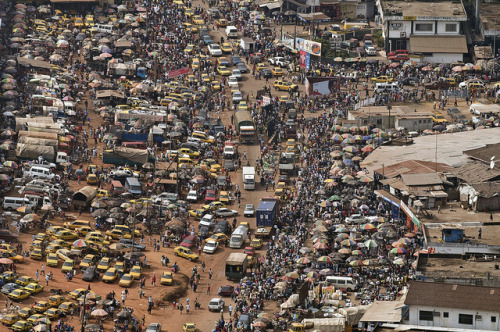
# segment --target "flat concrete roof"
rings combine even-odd
[[[402,118],[427,117],[431,117],[432,113],[427,111],[417,110],[407,106],[398,106],[392,106],[391,112],[390,110],[391,117]],[[389,116],[389,111],[386,106],[366,106],[358,109],[349,111],[353,116],[358,117],[383,116]]]
[[[425,17],[425,16],[432,17],[438,17],[457,18],[458,21],[467,15],[461,2],[453,1],[444,1],[426,2],[414,1],[410,2],[406,1],[380,1],[381,3],[384,14],[384,16],[388,16]],[[458,14],[454,15],[455,8],[458,8]]]
[[[413,160],[436,161],[436,154],[438,163],[444,163],[454,167],[460,166],[466,163],[469,159],[462,151],[483,147],[487,144],[499,143],[500,139],[500,127],[495,128],[444,134],[421,136],[414,138],[414,144],[406,146],[381,146],[371,153],[360,165],[367,168],[371,172],[382,167],[409,160]],[[436,152],[436,140],[437,142],[437,155]]]

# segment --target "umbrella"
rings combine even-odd
[[[255,327],[263,328],[267,326],[268,325],[264,322],[260,320],[256,321],[253,324],[254,328]]]
[[[334,274],[334,271],[331,269],[323,269],[319,271],[319,274],[323,276],[330,276]]]
[[[311,262],[309,258],[303,257],[302,257],[296,260],[297,265],[298,264],[304,264],[302,265],[309,264]]]
[[[346,228],[344,227],[340,227],[336,229],[335,232],[340,233],[347,233],[350,231]]]
[[[97,209],[103,209],[107,207],[107,204],[104,202],[100,201],[96,201],[91,204],[91,206]]]
[[[369,223],[362,225],[361,228],[363,230],[374,230],[374,229],[376,230],[377,229],[373,224]]]
[[[362,266],[364,265],[362,261],[360,260],[354,260],[350,262],[349,265],[352,266]]]
[[[324,243],[318,242],[313,245],[313,248],[321,250],[329,248],[328,247],[328,245]]]
[[[398,265],[404,265],[405,263],[405,262],[402,258],[398,258],[394,260],[393,263],[393,264]]]
[[[332,263],[332,259],[328,256],[322,256],[318,258],[318,262],[325,263]]]
[[[359,256],[363,254],[362,253],[361,250],[353,250],[351,253],[351,255],[355,256]]]
[[[364,247],[369,248],[373,248],[378,247],[378,243],[374,240],[370,239],[368,240],[363,243]]]
[[[407,252],[406,249],[402,248],[395,248],[391,249],[390,253],[393,254],[403,254]]]
[[[137,259],[137,258],[145,256],[145,254],[140,252],[130,252],[124,255],[124,257],[128,259]]]
[[[91,312],[91,316],[98,317],[103,317],[108,315],[108,314],[105,310],[101,309],[97,309]]]
[[[321,275],[319,273],[313,271],[309,272],[306,276],[309,278],[317,278]]]
[[[292,279],[297,279],[301,276],[296,272],[290,272],[286,274],[286,276]]]
[[[0,260],[0,264],[13,264],[13,261],[11,259],[7,258],[1,258]]]
[[[17,211],[21,213],[31,213],[31,208],[26,206],[22,206],[22,207],[17,208]]]
[[[32,214],[26,214],[23,218],[24,220],[37,221],[38,221],[40,217],[38,215],[34,214],[30,213]]]
[[[76,240],[72,245],[74,247],[83,248],[81,247],[86,247],[87,245],[87,244],[84,240],[80,239]]]
[[[43,332],[48,331],[48,329],[47,325],[42,323],[43,324],[39,324],[33,327],[33,331],[39,332]]]
[[[337,252],[343,255],[347,255],[351,253],[351,250],[347,248],[343,248],[341,249]]]

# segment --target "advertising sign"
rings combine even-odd
[[[330,78],[320,77],[307,77],[305,82],[306,94],[312,97],[319,97],[336,93],[340,88],[340,82],[338,78],[334,77]]]
[[[321,43],[315,42],[313,41],[300,38],[296,38],[296,47],[298,51],[304,51],[307,53],[317,56],[321,56]]]
[[[176,70],[170,71],[168,73],[168,78],[171,78],[187,74],[189,73],[189,67],[184,67],[186,68],[181,68]]]
[[[300,57],[299,66],[302,68],[306,68],[306,57],[307,53],[304,51],[302,50],[298,53],[300,53]]]

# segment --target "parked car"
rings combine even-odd
[[[99,274],[95,266],[91,266],[87,268],[83,274],[82,279],[82,280],[87,281],[92,281],[97,279],[99,275]]]
[[[365,222],[365,218],[363,215],[359,214],[354,214],[346,218],[346,223],[349,224],[360,224],[364,222]]]
[[[238,212],[237,210],[233,210],[226,208],[222,208],[215,211],[214,210],[214,214],[218,217],[228,217],[235,216],[239,213]]]
[[[184,239],[180,244],[183,247],[187,248],[191,248],[196,245],[196,238],[194,235],[190,235],[185,238]]]
[[[449,82],[448,82],[444,80],[439,80],[424,84],[424,87],[427,89],[445,89],[449,88],[450,85]]]
[[[187,195],[186,198],[187,201],[196,202],[198,199],[198,195],[196,190],[190,190]]]
[[[218,247],[218,243],[217,241],[209,240],[211,241],[206,241],[206,243],[203,249],[203,252],[206,253],[212,254],[215,253],[215,252]]]
[[[220,296],[224,296],[227,297],[232,295],[234,291],[234,286],[230,285],[225,285],[221,287],[219,294]]]
[[[224,309],[225,301],[220,298],[214,298],[209,302],[208,307],[209,311],[215,311],[219,312]]]
[[[246,204],[244,210],[244,216],[246,217],[250,217],[254,216],[255,213],[255,209],[253,204]]]
[[[151,323],[146,330],[146,332],[161,332],[162,326],[160,323]]]
[[[131,242],[133,241],[130,239],[122,239],[124,238],[120,239],[119,243],[123,244],[126,248],[130,248],[134,247],[134,248],[139,250],[142,251],[146,249],[146,246],[135,241]]]

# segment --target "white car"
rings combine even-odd
[[[214,212],[215,216],[218,217],[230,217],[235,216],[239,213],[238,212],[237,210],[233,210],[226,208],[221,208],[215,211]]]
[[[200,226],[205,226],[209,228],[211,228],[215,227],[216,223],[217,222],[215,217],[211,214],[205,214],[201,219],[199,223]]]
[[[196,202],[198,199],[197,191],[195,190],[190,190],[187,195],[186,198],[187,202],[188,201]]]
[[[228,77],[228,84],[230,87],[235,86],[239,86],[238,80],[239,79],[233,76],[229,76],[231,77]]]
[[[241,71],[238,69],[234,69],[232,70],[232,74],[231,76],[236,78],[238,80],[242,79],[241,78]]]
[[[214,298],[209,302],[208,307],[209,311],[220,311],[224,309],[224,304],[225,306],[224,300],[223,300],[220,298]]]
[[[208,45],[208,50],[211,56],[222,56],[223,53],[221,48],[219,44],[215,43],[213,43]]]
[[[365,217],[359,214],[354,214],[346,218],[347,225],[348,224],[360,224],[365,222]]]
[[[234,148],[234,146],[225,146],[224,149],[223,154],[226,159],[231,159],[233,158],[235,153]]]
[[[218,242],[217,241],[209,240],[211,241],[207,241],[203,249],[204,254],[205,253],[214,254],[218,246]]]
[[[238,103],[243,100],[243,96],[241,92],[242,91],[235,91],[234,93],[233,91],[232,99],[233,103]]]
[[[244,216],[246,217],[250,217],[254,216],[255,212],[254,205],[252,204],[246,204],[244,210]]]
[[[283,57],[276,57],[268,59],[269,63],[275,66],[285,67],[289,65],[290,62]]]
[[[377,52],[375,48],[370,46],[371,47],[367,47],[366,50],[365,48],[367,55],[372,56],[378,55],[377,54]]]

